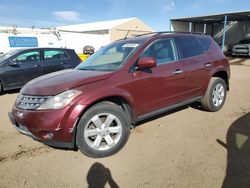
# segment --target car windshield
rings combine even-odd
[[[12,51],[10,51],[0,56],[0,63],[12,56],[18,52],[14,50]]]
[[[250,44],[250,38],[246,39],[244,39],[239,42],[239,44]]]
[[[113,71],[117,70],[122,67],[122,66],[130,54],[134,52],[139,46],[142,42],[143,41],[130,41],[126,40],[124,41],[119,41],[111,44],[98,50],[97,52],[92,55],[83,63],[76,67],[77,70],[88,70],[107,71]]]

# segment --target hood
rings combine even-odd
[[[64,71],[60,71],[45,75],[37,78],[29,82],[21,89],[21,93],[28,95],[45,95],[47,96],[51,95],[55,95],[64,91],[70,89],[87,84],[93,82],[103,80],[107,78],[113,74],[110,72],[91,71],[81,70],[62,70]]]

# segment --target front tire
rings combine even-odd
[[[220,110],[223,106],[225,102],[227,93],[227,89],[226,84],[224,80],[218,77],[212,77],[209,83],[205,96],[202,98],[201,103],[201,104],[203,108],[204,109],[211,112],[215,112]]]
[[[125,111],[119,106],[111,102],[104,101],[93,106],[88,110],[84,114],[81,118],[79,122],[77,127],[76,138],[76,144],[79,150],[87,156],[95,158],[104,157],[112,155],[116,153],[124,146],[128,139],[130,132],[130,123]]]

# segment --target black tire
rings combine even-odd
[[[76,145],[81,152],[86,155],[90,157],[96,158],[105,157],[112,155],[118,152],[126,143],[128,139],[130,132],[130,126],[131,122],[129,120],[125,111],[119,106],[111,102],[105,101],[106,102],[101,102],[93,106],[84,113],[79,122],[77,126],[76,139]],[[110,141],[110,137],[114,144],[107,143]],[[110,117],[111,123],[106,121]],[[99,145],[97,140],[101,140]],[[90,136],[86,134],[93,134]],[[117,133],[114,133],[116,129]],[[113,128],[113,131],[110,130]]]
[[[210,81],[205,95],[201,100],[201,104],[204,110],[208,111],[213,112],[219,111],[223,106],[225,102],[227,93],[227,89],[226,84],[224,80],[218,77],[212,77]],[[224,92],[217,92],[216,89],[218,87],[222,89],[220,90]]]
[[[0,81],[0,93],[1,95],[3,91],[3,87]]]

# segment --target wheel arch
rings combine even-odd
[[[216,72],[211,76],[214,77],[218,77],[224,80],[226,84],[228,92],[229,90],[229,78],[227,72],[223,70],[221,70]]]
[[[126,97],[119,95],[107,95],[100,98],[95,98],[97,99],[92,100],[92,102],[85,104],[86,106],[82,111],[79,116],[78,120],[75,127],[76,128],[78,124],[80,119],[86,111],[90,109],[93,106],[101,102],[108,101],[106,102],[111,102],[121,107],[127,115],[131,123],[131,128],[133,128],[135,123],[136,118],[134,109],[131,101]]]
[[[103,102],[105,101],[114,103],[119,106],[125,111],[128,116],[128,119],[129,117],[131,123],[134,124],[135,120],[134,113],[133,109],[130,103],[125,97],[116,95],[112,95],[110,96],[106,96],[97,100],[96,100],[90,104],[88,106],[84,111],[83,113],[87,111],[87,110],[93,106],[98,103]]]

